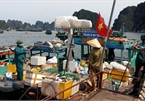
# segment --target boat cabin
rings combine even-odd
[[[45,33],[46,34],[51,35],[52,33],[51,29],[47,29]]]

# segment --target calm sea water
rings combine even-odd
[[[53,33],[54,34],[50,35],[45,34],[45,31],[41,32],[29,32],[28,30],[27,35],[25,31],[16,31],[12,30],[14,31],[4,31],[4,33],[2,34],[0,34],[0,46],[7,46],[15,44],[18,39],[21,39],[27,47],[28,46],[34,44],[34,42],[39,41],[46,42],[44,41],[49,41],[53,40],[53,37],[54,39],[57,32],[56,31],[52,31]],[[137,33],[129,32],[125,32],[125,36],[126,34],[127,38],[132,39],[136,39],[140,40],[140,36],[144,33]],[[76,57],[80,57],[81,55],[81,47],[77,45],[76,45],[74,49],[75,55]],[[115,49],[115,53],[118,54],[121,52],[117,50],[116,51]],[[125,51],[124,57],[128,56],[127,55],[127,51]]]

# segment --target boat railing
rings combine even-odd
[[[41,99],[41,101],[52,100],[50,99],[54,98],[59,95],[67,91],[68,90],[69,90],[78,85],[86,81],[86,80],[90,80],[88,79],[95,77],[93,76],[98,76],[99,81],[98,79],[97,82],[97,86],[98,84],[97,89],[98,92],[102,87],[102,81],[101,83],[102,79],[102,73],[104,72],[99,72],[94,75],[91,75],[91,76],[83,80],[82,80],[79,82],[75,84],[70,87],[69,87],[66,89],[56,94],[51,96],[52,97],[48,96],[44,97],[46,98]],[[91,94],[84,99],[88,98],[87,99],[89,98],[87,97],[90,97],[94,94],[90,93]],[[94,93],[94,92],[93,91],[93,93]]]
[[[3,50],[1,51],[0,52],[0,56],[5,56],[5,58],[0,60],[0,62],[3,62],[8,61],[10,63],[11,62],[11,58],[10,55],[14,55],[14,52],[13,52],[9,50]]]
[[[97,82],[96,90],[93,91],[89,93],[84,96],[85,95],[81,95],[84,97],[80,100],[88,100],[90,99],[98,93],[103,89],[103,90],[107,90],[111,92],[113,92],[117,94],[120,94],[127,95],[127,94],[120,91],[119,92],[119,87],[118,85],[118,89],[114,90],[115,89],[110,90],[102,87],[103,79],[103,74],[112,75],[120,76],[121,78],[120,82],[122,82],[123,78],[135,78],[139,80],[140,78],[129,76],[122,75],[109,73],[107,72],[99,72],[95,74],[90,76],[83,80],[82,80],[71,86],[66,89],[63,90],[51,96],[49,96],[45,95],[45,97],[41,99],[41,101],[45,101],[52,100],[54,98],[55,98],[60,95],[63,94],[74,87],[75,87],[87,81],[88,79],[89,81],[91,77],[92,79],[95,75],[96,76],[98,77]],[[38,97],[38,88],[41,88],[39,87],[38,87],[38,83],[34,85],[29,87],[20,98],[19,101],[24,95],[27,96],[26,94],[31,88],[35,86],[36,88],[37,86],[37,89],[35,93],[36,95],[37,93],[35,100],[40,100],[40,97],[41,96],[42,96],[42,94],[40,95]],[[76,93],[73,95],[72,95],[68,98],[65,99],[70,99],[70,100],[79,95],[80,95],[78,92]],[[129,89],[132,87],[128,88]],[[141,80],[143,80],[142,78]],[[64,98],[63,100],[65,100]]]
[[[101,78],[103,78],[103,74],[106,73],[108,75],[112,75],[121,76],[123,78],[127,77],[128,78],[132,78],[141,79],[139,78],[130,76],[126,76],[117,74],[113,74],[106,72],[99,72],[94,75],[91,75],[91,76],[83,80],[82,80],[79,82],[64,90],[54,95],[50,96],[46,96],[45,98],[41,99],[41,101],[51,100],[53,98],[57,98],[55,97],[63,93],[64,93],[68,90],[69,90],[78,85],[90,79],[91,78],[95,77],[93,76],[98,76],[99,77],[97,81],[97,85],[99,85],[95,88],[97,89],[95,92],[95,90],[91,92],[82,99],[80,100],[88,100],[94,96],[96,94],[102,90],[100,89],[103,89],[108,90],[102,87],[102,83],[103,79]],[[107,91],[111,91],[115,93],[126,95],[127,94],[125,94],[121,92],[117,89],[118,90],[109,90]],[[73,99],[73,95],[74,96],[73,94],[70,98],[69,96],[69,99]],[[122,82],[122,79],[119,81]],[[76,94],[75,94],[76,96],[78,95]]]

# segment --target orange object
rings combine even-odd
[[[124,70],[118,70],[113,68],[111,72],[111,75],[113,79],[117,80],[121,80],[121,78],[124,83],[125,81],[126,83],[129,79],[129,75],[130,75],[129,71],[127,71],[124,73]],[[127,76],[125,77],[123,77],[123,80],[122,78],[123,74],[124,74],[124,76]]]
[[[124,42],[126,41],[121,38],[113,38],[112,40],[118,41],[120,42]]]
[[[7,67],[7,72],[16,72],[16,65],[14,64],[8,64]]]
[[[1,52],[0,55],[11,55],[15,53],[11,51],[9,52]]]
[[[0,62],[0,65],[7,65],[7,62]]]

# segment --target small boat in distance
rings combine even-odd
[[[4,32],[3,29],[0,29],[0,33],[3,33]]]
[[[45,33],[46,34],[51,35],[52,33],[51,29],[47,29]]]

